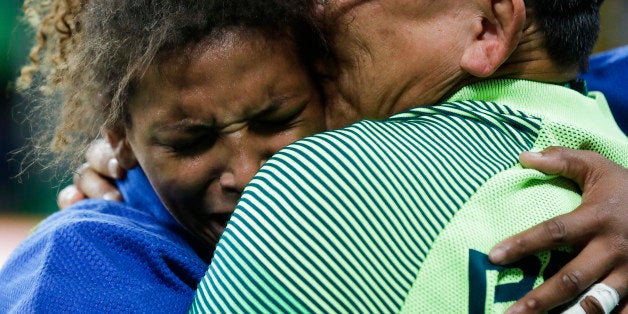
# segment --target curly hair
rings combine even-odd
[[[323,41],[309,17],[307,4],[301,0],[27,0],[24,5],[25,17],[37,31],[37,41],[30,54],[31,63],[23,68],[17,85],[23,90],[34,84],[45,98],[30,114],[36,117],[56,117],[56,130],[49,128],[32,140],[31,155],[37,159],[49,155],[53,156],[53,164],[70,160],[72,169],[78,164],[90,142],[99,136],[101,130],[118,128],[128,122],[126,105],[138,80],[150,65],[162,63],[173,57],[184,55],[189,48],[232,29],[253,30],[268,38],[294,41],[299,56],[306,65],[311,66],[313,60],[324,51]]]

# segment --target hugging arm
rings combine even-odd
[[[583,192],[583,204],[571,213],[554,218],[508,239],[497,245],[490,254],[491,261],[498,264],[505,264],[542,250],[565,245],[575,245],[583,248],[578,256],[544,284],[528,294],[512,308],[521,312],[540,313],[573,299],[597,281],[604,282],[618,291],[621,301],[628,293],[628,260],[626,256],[628,252],[628,217],[626,213],[628,193],[628,170],[593,152],[572,150],[564,148],[550,148],[540,155],[524,153],[520,158],[523,165],[545,172],[558,174],[570,178],[579,184]],[[82,176],[75,177],[75,184],[80,197],[102,198],[108,193],[112,196],[119,195],[106,177],[123,176],[123,170],[112,161],[113,154],[107,144],[103,141],[95,144],[87,156],[90,167],[81,169]],[[590,298],[586,298],[583,304],[584,309],[598,304]],[[58,201],[62,205],[61,194]]]
[[[582,204],[572,212],[554,218],[531,228],[496,245],[489,255],[492,262],[499,264],[507,264],[537,252],[565,245],[573,245],[581,248],[580,253],[556,274],[542,285],[529,293],[511,308],[511,313],[540,313],[571,300],[598,281],[604,283],[618,291],[620,301],[628,294],[628,215],[626,215],[628,204],[628,169],[614,163],[592,151],[578,151],[554,146],[541,153],[525,153],[520,156],[520,160],[523,165],[550,174],[557,174],[571,179],[577,183],[583,192]],[[599,303],[592,298],[586,298],[580,305],[585,309],[600,308]],[[586,313],[597,313],[588,309]]]

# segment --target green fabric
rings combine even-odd
[[[346,128],[327,132],[296,142],[276,154],[260,171],[247,188],[217,248],[211,265],[198,290],[191,312],[420,312],[443,313],[499,311],[541,281],[542,277],[568,258],[565,252],[548,252],[508,269],[497,269],[487,263],[486,252],[499,240],[545,219],[573,209],[579,201],[575,186],[567,181],[519,167],[518,156],[521,151],[553,144],[595,148],[624,165],[628,165],[628,141],[614,124],[602,97],[588,98],[563,87],[526,81],[502,80],[468,86],[439,106],[415,108],[382,121],[362,121]],[[522,271],[528,275],[519,283]],[[546,104],[537,104],[543,98]]]
[[[523,274],[519,272],[489,270],[477,276],[486,276],[487,286],[473,285],[466,274],[471,273],[468,259],[452,259],[451,256],[469,253],[469,248],[487,254],[491,247],[507,235],[514,234],[554,216],[568,212],[579,205],[581,200],[576,188],[570,182],[531,170],[524,170],[518,165],[497,175],[486,182],[460,211],[432,247],[432,253],[423,265],[401,313],[460,313],[468,310],[468,304],[483,304],[482,310],[487,313],[503,313],[514,301],[503,302],[495,301],[495,287],[509,283],[522,281]],[[598,93],[590,93],[590,100],[586,101],[575,91],[567,90],[562,93],[553,92],[556,86],[524,81],[501,81],[496,84],[486,83],[468,87],[453,96],[452,100],[474,98],[508,104],[511,109],[522,110],[543,118],[543,127],[532,149],[541,150],[549,146],[565,146],[574,148],[595,150],[624,165],[628,165],[628,144],[613,121],[603,96]],[[543,277],[549,277],[551,273],[544,275],[552,254],[546,252],[538,258],[542,266],[534,281],[535,287],[543,282]],[[469,300],[472,288],[484,289],[486,300]],[[474,221],[489,221],[484,225],[493,226],[489,229],[475,230]],[[453,269],[467,270],[456,275],[449,275],[446,280],[441,280],[443,273]],[[524,91],[523,95],[507,91]],[[433,301],[447,299],[451,302]]]

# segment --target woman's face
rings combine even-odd
[[[186,52],[188,58],[175,58],[160,65],[151,67],[142,79],[129,107],[131,122],[126,131],[126,140],[160,198],[179,222],[209,243],[215,243],[227,222],[245,186],[264,162],[274,153],[289,143],[325,129],[323,108],[319,94],[307,70],[300,62],[292,43],[285,40],[267,39],[257,33],[237,31],[228,33],[220,38]]]

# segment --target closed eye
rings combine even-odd
[[[259,115],[258,118],[250,122],[250,129],[256,133],[268,135],[281,132],[288,129],[292,128],[300,122],[299,118],[307,106],[309,101],[309,100],[296,107],[296,109],[286,113],[276,113],[265,115]]]
[[[165,140],[158,141],[159,145],[167,149],[168,151],[180,156],[194,156],[199,154],[212,148],[220,136],[213,132],[209,134],[208,133],[191,137],[174,138]]]

